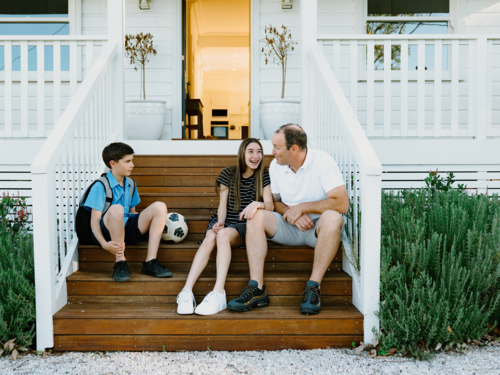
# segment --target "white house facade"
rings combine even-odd
[[[52,316],[67,303],[66,277],[78,269],[78,240],[72,236],[72,220],[81,190],[104,170],[99,154],[105,144],[124,139],[141,155],[234,155],[244,134],[263,139],[261,124],[261,102],[281,96],[281,67],[265,62],[262,39],[267,25],[287,26],[298,45],[289,56],[285,96],[300,101],[300,123],[307,132],[312,146],[328,151],[339,163],[355,206],[364,214],[362,223],[356,211],[348,221],[350,242],[360,259],[360,274],[344,259],[344,269],[353,279],[353,303],[364,316],[364,338],[370,341],[377,318],[379,268],[369,266],[380,263],[380,190],[422,187],[429,170],[455,173],[457,183],[464,183],[474,192],[500,192],[500,2],[496,0],[455,0],[413,1],[355,0],[256,0],[242,1],[214,0],[68,0],[66,13],[30,15],[0,14],[0,90],[0,191],[27,196],[34,212],[35,256],[37,271],[37,344],[40,349],[53,346]],[[124,34],[152,33],[157,53],[146,67],[147,99],[166,101],[162,140],[129,140],[125,126],[125,100],[138,100],[142,77],[124,57]],[[183,140],[196,137],[199,130],[186,132],[185,91],[204,104],[203,134],[216,134],[214,127],[224,128],[225,139]],[[39,23],[67,26],[67,35],[20,35],[16,28]],[[273,148],[269,140],[262,141],[267,155]]]

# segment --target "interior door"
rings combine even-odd
[[[186,138],[185,124],[186,118],[186,0],[183,0],[182,3],[182,87],[181,91],[182,103],[182,139]]]

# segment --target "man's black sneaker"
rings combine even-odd
[[[262,289],[258,289],[258,284],[255,280],[250,280],[248,285],[242,292],[239,298],[232,300],[228,303],[228,309],[233,311],[240,312],[248,311],[255,307],[267,307],[269,304],[269,299],[265,285],[264,285]]]
[[[114,269],[113,276],[114,281],[123,282],[125,281],[129,281],[131,273],[127,263],[127,261],[118,261],[120,262],[116,262],[113,268]]]
[[[142,267],[142,274],[148,275],[161,278],[165,278],[172,277],[173,273],[161,265],[159,261],[156,258],[149,261],[148,262],[144,261]]]
[[[302,293],[303,297],[303,300],[300,306],[301,313],[308,314],[318,314],[321,309],[320,295],[321,293],[319,287],[319,283],[310,280],[306,282],[306,287]]]

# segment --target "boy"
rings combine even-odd
[[[113,193],[112,203],[103,217],[102,212],[106,198],[105,189],[102,183],[96,183],[92,188],[84,204],[85,208],[91,212],[91,219],[92,239],[96,245],[100,245],[104,249],[116,256],[113,275],[114,281],[129,281],[131,273],[125,258],[125,247],[141,241],[148,241],[148,248],[147,257],[142,266],[142,274],[158,277],[171,277],[172,273],[160,264],[156,258],[161,237],[165,224],[167,213],[167,206],[162,202],[155,202],[140,213],[136,213],[135,206],[141,202],[136,188],[131,198],[130,185],[134,183],[129,177],[134,167],[133,160],[134,151],[129,145],[122,143],[113,143],[104,148],[102,155],[104,163],[110,170],[106,175]]]

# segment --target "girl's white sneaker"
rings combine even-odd
[[[213,291],[206,296],[201,304],[196,307],[195,313],[199,315],[212,315],[217,313],[227,308],[226,295],[224,290],[223,294]]]
[[[193,314],[196,303],[193,293],[189,290],[182,290],[177,297],[177,305],[178,303],[177,312],[179,314]]]

